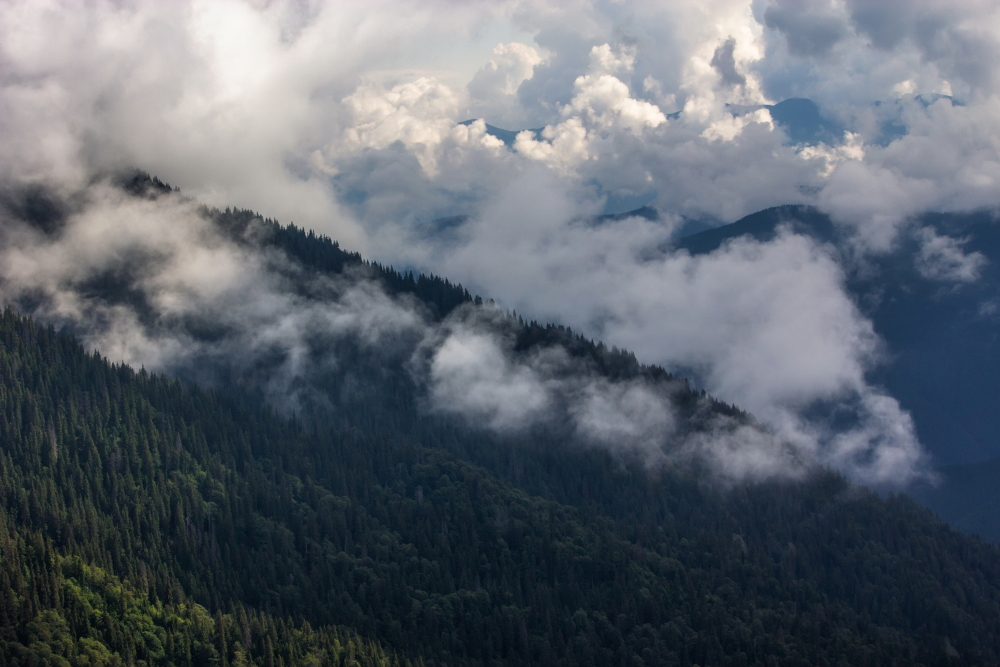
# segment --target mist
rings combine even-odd
[[[363,369],[405,372],[419,392],[420,413],[455,416],[472,428],[486,428],[503,437],[519,437],[542,428],[576,446],[603,446],[625,456],[640,456],[648,465],[706,463],[727,483],[804,475],[816,461],[799,461],[791,468],[784,459],[795,454],[776,445],[777,436],[754,424],[737,426],[755,437],[747,449],[771,449],[740,454],[754,463],[716,465],[718,441],[736,426],[706,421],[694,436],[676,413],[676,396],[688,386],[680,381],[610,380],[557,344],[518,353],[513,349],[519,322],[492,304],[466,304],[441,320],[410,295],[392,296],[365,265],[348,266],[339,274],[310,271],[279,249],[258,243],[268,232],[268,222],[256,217],[236,236],[219,223],[220,216],[178,192],[149,189],[139,195],[128,192],[114,180],[102,180],[62,198],[50,191],[8,192],[4,198],[0,290],[3,301],[43,321],[76,333],[84,345],[110,358],[210,387],[234,383],[263,393],[264,399],[283,413],[338,423],[338,412],[349,408],[338,392],[366,393],[379,380],[365,379]],[[328,378],[344,368],[354,372],[332,390]]]
[[[677,431],[669,398],[646,386],[607,386],[551,351],[526,360],[511,355],[508,339],[463,321],[435,322],[412,300],[389,294],[363,277],[308,276],[289,258],[220,236],[198,206],[240,206],[317,231],[378,262],[447,276],[529,318],[555,322],[688,376],[714,396],[752,412],[759,426],[720,425],[710,443],[674,437],[673,452],[692,449],[734,478],[825,464],[865,483],[899,485],[924,475],[929,461],[915,434],[912,419],[870,376],[893,358],[845,287],[845,279],[908,238],[919,239],[913,261],[924,277],[954,289],[980,280],[984,258],[963,250],[963,241],[915,225],[919,213],[997,208],[1000,179],[997,4],[912,2],[892,16],[861,3],[758,1],[579,3],[571,8],[548,2],[305,3],[209,2],[4,3],[0,15],[0,178],[6,191],[43,186],[67,203],[62,228],[45,231],[20,224],[9,211],[3,223],[3,298],[63,327],[115,360],[171,372],[199,370],[209,383],[223,366],[257,378],[271,400],[293,410],[309,400],[310,376],[339,362],[315,351],[344,339],[410,363],[433,412],[452,413],[510,434],[557,412],[584,442],[654,452]],[[699,258],[671,249],[681,230],[727,223],[768,206],[812,204],[831,215],[847,242],[834,248],[787,230],[768,243],[737,241]],[[797,144],[763,105],[808,96],[842,136]],[[181,188],[184,196],[128,199],[100,179],[127,168],[141,168]],[[129,298],[107,303],[93,297],[93,287],[117,276]],[[486,123],[521,131],[509,146],[487,132]],[[650,204],[660,216],[599,219]]]

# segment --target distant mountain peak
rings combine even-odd
[[[786,132],[790,144],[802,144],[815,145],[820,143],[833,144],[839,143],[843,140],[844,128],[835,122],[824,117],[819,108],[812,100],[805,98],[789,98],[772,105],[763,104],[757,105],[740,105],[726,104],[727,109],[737,117],[762,109],[767,109],[771,115],[772,120]]]

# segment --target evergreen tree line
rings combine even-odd
[[[337,664],[342,658],[382,665],[406,660],[441,665],[788,665],[993,664],[1000,655],[1000,556],[994,546],[960,535],[904,496],[882,499],[829,473],[804,482],[717,489],[682,470],[655,470],[596,451],[528,439],[513,444],[434,418],[418,429],[394,430],[391,414],[365,428],[320,427],[275,415],[252,391],[206,391],[88,354],[73,339],[7,310],[0,319],[0,615],[5,629],[0,653],[9,664],[129,664]]]
[[[211,391],[122,366],[84,352],[73,339],[8,311],[0,327],[0,508],[8,540],[2,557],[3,658],[15,665],[39,661],[99,664],[73,636],[100,644],[110,660],[156,664],[272,664],[421,662],[431,665],[786,665],[993,664],[1000,660],[1000,560],[996,548],[956,533],[905,497],[880,498],[827,472],[803,482],[718,488],[693,469],[649,468],[640,460],[570,444],[557,430],[543,429],[502,437],[421,410],[419,389],[403,365],[346,341],[326,341],[339,365],[310,380],[330,403],[308,406],[294,418],[277,414],[242,380]],[[436,320],[480,299],[445,279],[397,272],[341,250],[333,240],[241,210],[203,211],[237,242],[275,248],[316,274],[349,274],[380,281],[389,294],[411,294]],[[668,383],[689,429],[706,413],[751,418],[624,351],[589,341],[564,327],[527,322],[508,316],[518,353],[557,344],[602,377]],[[91,292],[110,301],[136,299],[129,285],[111,275]],[[171,189],[142,174],[128,188],[142,197]],[[67,611],[81,595],[95,612]]]

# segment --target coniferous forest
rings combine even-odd
[[[1000,663],[1000,550],[956,531],[904,495],[880,496],[828,471],[798,481],[714,485],[692,468],[658,466],[604,449],[568,446],[548,432],[506,438],[421,409],[406,374],[370,368],[361,356],[350,372],[369,377],[368,389],[338,404],[335,414],[276,412],[254,386],[234,382],[210,388],[110,362],[72,337],[8,309],[0,321],[0,662],[12,665],[702,665],[986,665]],[[266,231],[255,242],[280,250],[310,271],[339,272],[352,265],[377,277],[390,293],[414,295],[437,318],[478,299],[443,278],[418,276],[365,262],[325,238],[242,211],[205,212],[240,239],[251,222]],[[605,376],[680,382],[661,369],[640,365],[631,354],[581,338],[565,328],[516,321],[517,350],[558,343]],[[752,417],[683,385],[676,401],[691,419],[706,410],[741,421]]]

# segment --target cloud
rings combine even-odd
[[[604,44],[593,47],[590,52],[590,73],[597,75],[614,75],[622,72],[627,73],[634,69],[635,61],[635,47],[624,47],[616,51],[611,48],[610,44]]]
[[[708,430],[691,433],[682,444],[683,455],[694,456],[724,481],[747,479],[756,480],[800,478],[815,470],[816,461],[809,452],[803,452],[760,427],[738,423],[733,420],[719,417]]]
[[[987,2],[954,3],[937,0],[919,0],[914,2],[890,1],[874,3],[857,0],[846,0],[852,24],[860,33],[868,38],[874,47],[883,51],[891,51],[907,45],[917,49],[925,61],[934,63],[947,78],[958,77],[977,88],[986,88],[996,93],[997,75],[992,65],[1000,54],[998,49],[996,23],[1000,9],[995,3]]]
[[[532,159],[545,162],[566,174],[592,157],[591,146],[616,130],[624,130],[634,134],[642,134],[644,130],[657,127],[666,122],[666,117],[655,104],[633,98],[627,85],[611,73],[631,70],[635,57],[627,50],[613,52],[608,44],[592,47],[590,73],[577,77],[574,83],[574,95],[561,111],[564,120],[558,124],[545,127],[538,141],[531,132],[522,132],[517,136],[515,151]]]
[[[547,380],[530,364],[521,364],[512,358],[510,345],[501,345],[496,332],[489,327],[478,331],[459,322],[448,328],[445,337],[434,350],[429,366],[430,398],[434,409],[441,412],[460,414],[474,423],[485,424],[495,429],[505,431],[523,428],[533,420],[543,418],[552,405]]]
[[[676,221],[652,221],[639,217],[589,223],[592,211],[574,201],[573,192],[543,173],[528,172],[510,185],[482,214],[464,225],[457,240],[445,250],[415,240],[408,255],[414,263],[433,265],[480,291],[485,288],[507,306],[534,317],[551,317],[591,336],[634,350],[641,359],[694,373],[711,393],[751,411],[773,435],[775,452],[787,451],[802,461],[829,461],[860,480],[905,482],[920,474],[926,460],[906,414],[895,401],[867,382],[866,375],[880,360],[880,343],[868,320],[859,312],[845,291],[836,251],[786,231],[771,243],[736,241],[705,257],[651,250],[668,244]],[[858,425],[839,431],[820,416],[844,409]],[[896,469],[872,468],[883,445],[899,452]],[[858,457],[841,456],[840,436],[852,438]]]
[[[717,47],[710,63],[712,67],[716,69],[723,83],[728,86],[744,86],[746,83],[746,77],[738,72],[734,55],[736,43],[735,39],[730,37]]]
[[[507,128],[514,127],[522,127],[528,120],[519,103],[517,93],[523,83],[533,78],[535,68],[543,62],[543,57],[536,48],[522,43],[513,42],[505,44],[498,44],[493,51],[493,57],[479,69],[466,86],[470,100],[466,110],[466,118],[488,118],[491,124]]]
[[[315,61],[338,61],[336,38],[317,43],[315,29],[326,20],[328,32],[342,27],[330,23],[350,22],[356,17],[323,13],[291,43],[285,42],[285,15],[239,3],[94,3],[85,9],[73,3],[44,2],[36,3],[5,3],[1,10],[3,78],[4,134],[19,140],[7,143],[3,160],[7,178],[42,178],[56,173],[80,186],[95,171],[142,165],[210,203],[224,205],[236,199],[244,205],[269,209],[287,219],[306,220],[358,245],[364,240],[360,228],[344,215],[317,178],[297,178],[285,167],[302,138],[309,135],[324,106],[305,104],[312,90],[343,73],[320,71]],[[34,165],[11,174],[11,165]]]
[[[309,278],[283,255],[235,242],[214,226],[198,204],[177,194],[163,195],[154,200],[127,196],[118,188],[99,183],[73,194],[65,208],[67,216],[47,232],[20,220],[8,210],[0,220],[0,297],[5,303],[19,305],[44,321],[71,328],[88,349],[96,349],[111,359],[212,384],[227,376],[259,382],[267,395],[279,408],[300,409],[303,400],[317,393],[308,385],[312,375],[337,364],[335,355],[316,355],[322,346],[345,336],[390,355],[401,340],[421,333],[425,323],[416,308],[392,299],[366,280]]]
[[[518,322],[491,306],[461,308],[440,324],[433,321],[418,303],[406,297],[391,298],[361,266],[337,276],[311,274],[280,252],[255,243],[268,232],[267,222],[255,217],[235,238],[221,229],[201,206],[177,193],[135,198],[102,181],[74,194],[57,207],[66,214],[45,228],[17,216],[17,193],[8,193],[0,223],[0,300],[22,306],[41,320],[71,328],[88,348],[96,348],[109,358],[211,385],[228,381],[258,387],[277,408],[337,420],[341,400],[335,386],[362,396],[373,389],[359,369],[372,362],[381,374],[409,369],[429,411],[466,418],[471,426],[516,436],[536,428],[550,429],[576,443],[641,456],[649,465],[700,463],[726,483],[805,475],[818,461],[803,459],[793,466],[764,458],[798,456],[792,447],[775,445],[781,437],[753,424],[721,420],[697,421],[697,437],[689,436],[676,410],[676,394],[686,388],[679,381],[609,380],[556,344],[519,354],[513,350]],[[738,463],[721,454],[714,432],[722,439],[742,432],[753,452],[737,448]],[[704,415],[712,415],[705,398]]]
[[[514,354],[513,321],[494,310],[465,308],[455,313],[415,357],[418,377],[427,377],[429,407],[433,412],[460,416],[475,426],[489,428],[505,436],[530,437],[540,429],[574,440],[580,445],[605,448],[621,456],[637,456],[651,467],[666,465],[685,467],[695,465],[716,481],[727,484],[801,478],[826,463],[757,423],[714,412],[708,399],[702,398],[693,419],[687,421],[678,414],[677,397],[688,388],[679,381],[652,382],[639,378],[613,381],[599,375],[584,361],[571,358],[562,347],[535,348],[526,354]]]
[[[495,47],[493,53],[495,57],[480,69],[468,84],[470,94],[483,100],[496,93],[500,93],[507,96],[514,95],[524,81],[532,78],[535,67],[541,63],[543,59],[535,48],[521,43],[514,42],[507,44],[500,44]]]
[[[342,101],[352,114],[352,125],[346,129],[342,138],[330,144],[327,152],[354,153],[368,149],[384,149],[398,142],[413,153],[426,175],[437,175],[438,150],[441,144],[453,135],[458,142],[470,137],[469,130],[461,130],[456,127],[454,120],[461,102],[459,96],[447,86],[429,78],[420,78],[415,81],[397,85],[387,90],[376,84],[362,86]],[[486,147],[499,148],[503,143],[491,136],[485,134],[485,126],[475,138]]]
[[[85,6],[51,0],[2,4],[0,19],[0,175],[6,183],[49,183],[74,193],[102,174],[126,165],[147,169],[208,204],[245,206],[324,232],[382,262],[445,273],[542,319],[554,318],[638,351],[642,360],[694,365],[714,390],[756,412],[772,431],[819,456],[834,451],[829,428],[802,418],[806,401],[791,401],[786,385],[819,402],[842,403],[856,417],[859,451],[879,450],[890,432],[907,433],[904,415],[885,408],[863,378],[878,360],[863,316],[831,306],[845,300],[837,263],[892,249],[917,214],[927,210],[958,211],[998,206],[999,179],[996,3],[711,0],[702,2],[558,3],[537,0],[401,3],[93,2]],[[710,259],[687,258],[664,251],[686,219],[712,225],[787,202],[817,204],[852,236],[851,247],[828,252],[788,234],[760,247],[734,245]],[[791,96],[809,97],[850,132],[844,144],[792,148],[763,106]],[[930,239],[914,257],[932,275],[973,277],[975,261],[947,240]],[[804,328],[791,353],[806,365],[794,372],[746,361],[768,358],[786,338],[780,323]],[[594,225],[593,216],[650,203],[662,213],[659,221],[632,219]],[[487,133],[484,124],[456,125],[475,116],[513,130],[544,127],[541,134],[521,133],[510,150]],[[810,290],[825,328],[798,321],[778,303],[785,298],[811,312]],[[801,276],[767,268],[770,261],[805,267]],[[440,234],[436,218],[468,217]],[[860,471],[875,459],[839,458]],[[792,295],[778,277],[802,281]],[[745,330],[747,339],[730,341],[723,332]],[[751,291],[757,283],[773,285],[772,293]],[[736,117],[732,105],[754,109]],[[932,93],[961,98],[962,106]]]
[[[877,391],[862,394],[859,398],[858,422],[854,427],[836,432],[831,439],[828,451],[823,454],[825,461],[834,468],[860,471],[860,480],[867,483],[881,486],[909,482],[919,478],[934,479],[923,470],[914,467],[915,463],[927,463],[918,445],[912,419],[893,398]],[[910,472],[908,476],[901,476],[902,471]]]
[[[955,282],[975,282],[980,276],[981,271],[988,262],[985,256],[978,252],[966,253],[961,248],[968,239],[957,239],[947,236],[939,236],[932,228],[926,227],[919,230],[920,248],[916,258],[916,266],[921,275],[928,279]]]
[[[829,53],[836,43],[848,35],[847,19],[838,11],[834,3],[827,1],[814,2],[809,0],[779,0],[768,5],[764,11],[763,17],[767,27],[777,30],[785,37],[789,49],[793,54],[801,56],[823,56]]]
[[[992,95],[991,75],[967,71],[973,62],[989,63],[996,36],[988,30],[994,11],[987,3],[903,3],[893,23],[870,4],[782,0],[768,4],[734,1],[610,4],[582,2],[570,6],[545,2],[396,4],[288,3],[152,3],[95,3],[84,10],[57,3],[7,3],[4,12],[4,103],[5,164],[18,164],[18,177],[59,172],[85,180],[94,169],[139,164],[213,205],[241,203],[333,234],[353,248],[368,249],[368,211],[354,207],[353,200],[370,198],[368,189],[330,189],[329,177],[366,148],[403,171],[410,156],[433,176],[447,124],[470,116],[515,123],[511,128],[550,126],[550,146],[526,143],[522,152],[628,201],[656,192],[659,206],[692,217],[731,220],[758,207],[803,199],[797,190],[816,191],[825,178],[807,163],[772,164],[771,148],[751,140],[729,173],[734,146],[717,146],[706,152],[691,136],[733,141],[744,137],[746,122],[728,118],[724,103],[766,103],[764,89],[799,72],[790,92],[815,98],[843,116],[862,117],[866,105],[908,85],[919,91],[964,90]],[[509,22],[536,41],[493,43],[464,85],[453,85],[453,73],[434,73],[441,37],[468,44],[493,21]],[[488,196],[483,187],[451,187],[445,170],[428,180],[402,174],[411,197],[421,194],[412,216],[480,205]],[[788,34],[809,36],[811,53],[837,35],[838,59],[819,63],[775,47]],[[480,185],[494,178],[501,188],[521,166],[492,169],[472,157]],[[385,196],[373,211],[379,226],[389,216],[408,217],[401,198],[391,215]],[[660,118],[683,107],[682,123],[666,123]],[[375,97],[394,110],[376,120]],[[778,169],[774,182],[762,187],[762,176]],[[722,80],[737,84],[714,90],[724,69]],[[71,48],[36,48],[57,41]],[[748,175],[747,163],[764,160]],[[389,148],[398,139],[405,151]]]
[[[654,460],[669,453],[669,448],[664,452],[664,442],[674,436],[677,425],[669,397],[641,382],[613,383],[595,377],[580,390],[577,403],[571,406],[571,414],[575,419],[577,432],[584,437],[608,446],[619,448],[641,448]]]
[[[646,128],[654,128],[666,122],[666,117],[656,105],[632,98],[627,86],[613,75],[586,75],[578,79],[575,85],[576,93],[571,101],[563,111],[564,115],[579,118],[586,124],[598,131],[616,127],[639,133]]]
[[[858,146],[865,156],[862,160],[852,159],[838,163],[818,197],[819,204],[847,227],[855,229],[858,242],[870,251],[884,252],[894,247],[898,235],[912,216],[923,211],[965,211],[998,206],[997,187],[1000,182],[1000,156],[993,138],[1000,137],[1000,98],[992,97],[975,105],[959,106],[944,97],[929,104],[913,99],[904,105],[903,117],[908,126],[908,132],[885,146],[870,145]]]

